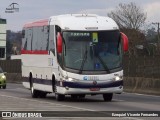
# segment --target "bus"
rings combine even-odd
[[[70,96],[77,99],[80,98],[85,98],[86,95],[95,95],[102,94],[104,101],[111,101],[114,94],[119,94],[123,92],[123,78],[122,57],[124,52],[128,50],[128,39],[126,35],[120,31],[118,26],[115,21],[108,17],[100,16],[93,14],[67,14],[63,15],[53,16],[47,19],[40,20],[31,22],[24,25],[22,32],[22,48],[21,52],[22,68],[23,86],[31,90],[31,96],[34,98],[40,97],[44,98],[49,93],[55,93],[56,101],[61,101],[65,100],[65,96]]]

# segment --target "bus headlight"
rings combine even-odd
[[[73,81],[73,78],[68,78],[68,81]]]
[[[123,77],[121,76],[116,76],[115,79],[115,81],[118,81],[123,79]]]
[[[116,81],[120,80],[120,78],[121,77],[117,76],[115,78]]]
[[[68,77],[70,78],[66,79],[66,81],[73,82],[79,81],[76,79]]]
[[[75,81],[80,81],[77,79],[66,76],[63,76],[63,80],[66,81],[72,82]]]

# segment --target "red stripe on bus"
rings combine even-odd
[[[25,28],[35,27],[38,26],[36,27],[41,26],[47,26],[48,24],[48,19],[44,19],[46,20],[41,20],[29,23],[25,24],[24,27]]]
[[[21,54],[48,54],[48,51],[46,50],[21,50]]]

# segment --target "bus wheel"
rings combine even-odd
[[[104,96],[103,97],[104,101],[111,101],[113,96],[113,93],[106,93],[102,95]]]
[[[63,101],[65,99],[65,95],[60,94],[56,93],[55,94],[56,100],[59,101]]]
[[[79,98],[85,98],[85,94],[81,94],[80,93]]]
[[[55,82],[55,77],[56,76],[52,75],[52,89],[54,93],[56,90],[56,85],[55,87],[56,80]]]
[[[6,85],[5,85],[1,87],[4,89],[6,89]]]
[[[45,98],[47,94],[46,92],[41,92],[43,91],[39,92],[39,97],[41,98]]]
[[[39,93],[37,92],[39,91],[35,90],[34,91],[33,84],[31,84],[31,94],[32,98],[37,98]]]
[[[77,99],[78,97],[78,95],[74,94],[72,94],[71,97],[73,99]]]

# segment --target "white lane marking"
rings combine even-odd
[[[122,93],[128,94],[132,94],[142,96],[155,97],[160,97],[160,96],[156,95],[158,96],[154,95],[150,95],[137,93],[132,93],[124,92]]]
[[[124,102],[126,100],[115,99],[111,99],[117,102]]]
[[[28,92],[27,89],[19,88],[13,88],[9,89],[5,89],[8,90],[15,90],[24,91]]]
[[[81,110],[91,111],[95,111],[95,110],[83,108],[71,106],[67,105],[54,103],[42,101],[38,100],[34,100],[23,98],[21,98],[13,96],[4,95],[0,95],[1,96],[13,98],[18,99],[24,100],[37,102],[41,103],[45,103],[55,105],[63,106],[64,107],[68,107]]]
[[[4,95],[0,95],[0,96],[13,98],[18,99],[24,100],[37,102],[41,103],[45,103],[55,105],[63,106],[64,107],[68,107],[81,110],[88,111],[95,111],[96,113],[96,110],[89,109],[77,107],[65,105],[63,104],[59,104],[48,102],[38,100],[34,100],[23,98],[21,98],[13,96]],[[125,119],[127,119],[125,118],[136,120],[142,120],[144,119],[140,119],[132,117],[121,117]],[[39,111],[41,110],[36,110]]]
[[[4,91],[9,90],[25,90],[27,89],[19,88],[8,88],[3,90],[6,90]]]

